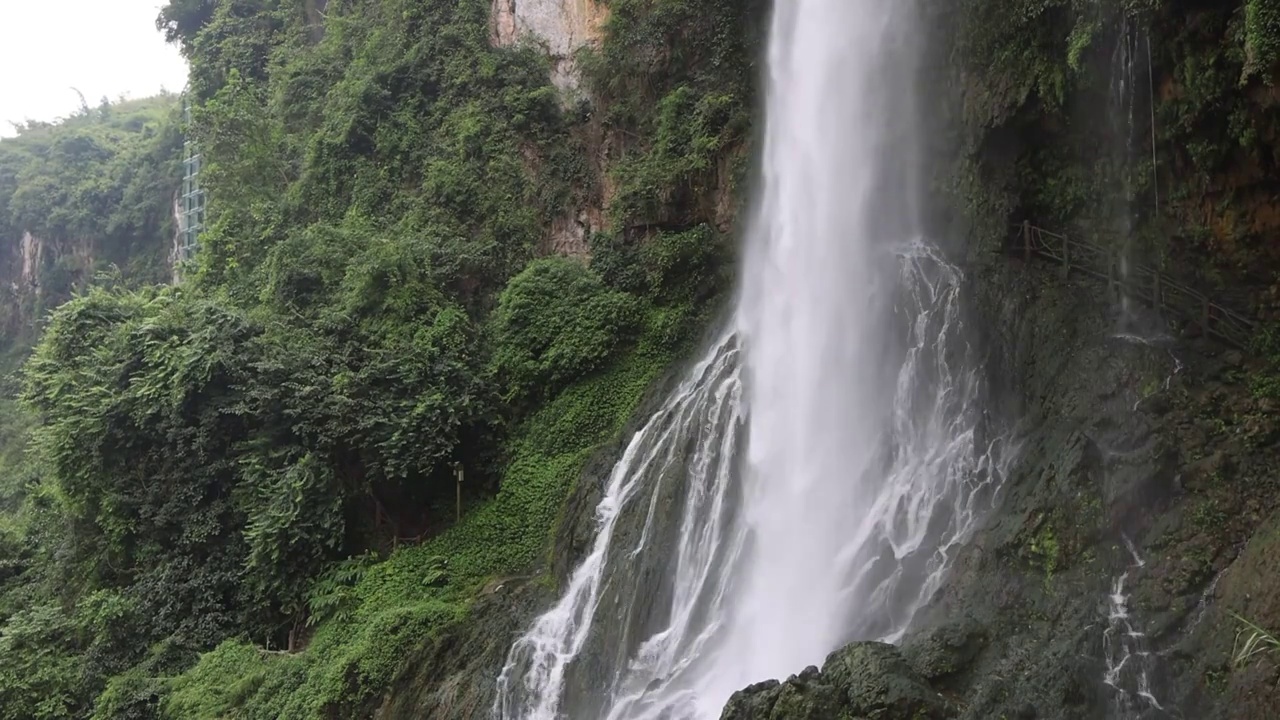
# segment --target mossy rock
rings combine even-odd
[[[772,681],[751,686],[733,695],[721,716],[721,720],[860,720],[867,717],[882,720],[946,720],[957,716],[956,711],[917,674],[894,646],[877,642],[857,642],[831,654],[820,672],[812,667],[782,683]]]
[[[903,647],[902,654],[915,672],[925,679],[932,682],[962,674],[973,660],[988,644],[988,635],[984,627],[971,620],[960,620],[930,629],[910,639]]]

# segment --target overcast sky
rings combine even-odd
[[[91,106],[96,106],[103,95],[115,100],[123,93],[135,99],[158,93],[162,87],[179,92],[186,84],[187,68],[176,47],[167,45],[153,23],[164,0],[0,0],[0,137],[14,134],[8,121],[49,120],[74,113],[80,102],[72,87],[78,88]]]

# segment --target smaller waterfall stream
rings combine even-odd
[[[1153,677],[1158,659],[1150,647],[1146,634],[1140,630],[1131,614],[1126,586],[1131,574],[1139,572],[1147,563],[1139,555],[1131,540],[1125,535],[1123,541],[1134,563],[1121,574],[1113,579],[1111,592],[1108,598],[1108,622],[1103,638],[1106,667],[1103,681],[1115,691],[1113,708],[1115,720],[1130,720],[1168,717],[1167,711],[1155,696],[1153,688]]]
[[[1112,233],[1119,241],[1117,271],[1121,280],[1127,282],[1134,262],[1133,223],[1133,170],[1135,163],[1135,138],[1136,72],[1138,39],[1135,27],[1127,16],[1122,16],[1119,35],[1112,56],[1111,80],[1108,101],[1108,117],[1110,128],[1111,189],[1107,211]],[[1122,331],[1136,323],[1134,304],[1123,283],[1118,286],[1120,316],[1119,321]]]

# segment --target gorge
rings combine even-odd
[[[653,720],[1270,719],[1280,702],[1269,635],[1280,627],[1280,485],[1275,476],[1280,378],[1275,254],[1279,8],[1268,0],[794,0],[171,0],[158,23],[191,61],[192,122],[181,123],[175,97],[137,108],[108,108],[0,142],[0,277],[6,285],[0,434],[0,718]],[[209,216],[197,256],[178,284],[164,285],[180,130],[204,153]],[[1161,313],[1151,276],[1195,291],[1248,320],[1248,340],[1214,337],[1197,313]],[[1118,274],[1022,251],[1024,222],[1102,250]]]

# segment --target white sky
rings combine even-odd
[[[153,23],[164,0],[0,0],[0,137],[14,134],[8,121],[49,120],[70,115],[79,107],[79,100],[72,87],[80,89],[90,106],[96,106],[104,95],[115,101],[123,94],[135,99],[157,94],[162,87],[170,91],[181,91],[186,84],[187,68],[176,47],[167,45]]]

